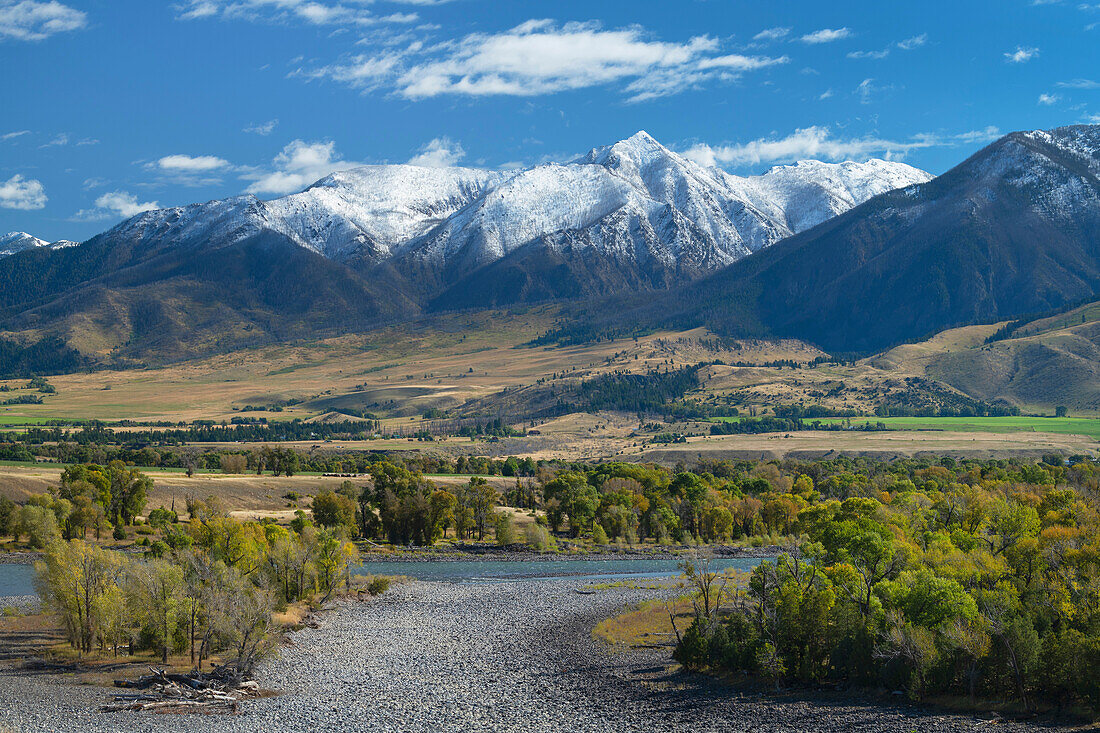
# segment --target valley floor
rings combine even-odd
[[[106,689],[68,685],[63,677],[32,676],[8,670],[0,671],[0,731],[251,731],[318,730],[377,731],[639,731],[643,730],[822,731],[848,730],[886,732],[970,730],[992,721],[972,716],[943,714],[902,705],[884,705],[842,693],[765,695],[741,694],[707,678],[675,672],[667,648],[614,652],[590,635],[594,623],[627,605],[653,595],[653,591],[618,587],[581,594],[590,581],[575,578],[471,584],[416,582],[400,586],[371,603],[350,603],[323,617],[322,628],[295,633],[291,645],[261,671],[259,682],[284,694],[247,703],[235,718],[94,712],[108,695]],[[1021,731],[1038,728],[1019,724],[998,724],[998,730]]]

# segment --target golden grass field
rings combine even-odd
[[[300,474],[293,477],[249,474],[231,475],[212,473],[196,473],[192,478],[181,472],[152,469],[142,469],[154,482],[154,488],[148,499],[147,509],[173,506],[183,515],[187,497],[203,498],[218,495],[239,518],[255,519],[265,517],[290,520],[296,508],[308,511],[311,497],[319,493],[336,489],[347,479],[357,486],[369,484],[367,477],[342,478]],[[21,501],[30,495],[43,493],[60,484],[61,466],[44,464],[36,466],[0,466],[0,494]],[[430,480],[440,486],[444,486],[468,482],[469,476],[432,476]],[[515,479],[489,476],[489,481],[502,491],[514,485]],[[302,497],[296,502],[287,501],[284,496],[294,491]],[[523,524],[523,519],[517,514],[517,524]]]
[[[299,344],[262,347],[158,368],[73,374],[48,378],[58,393],[43,395],[44,404],[0,406],[0,426],[42,422],[53,418],[187,422],[200,419],[222,421],[241,416],[293,419],[345,419],[333,407],[353,407],[382,415],[387,433],[397,426],[415,432],[428,408],[447,409],[488,398],[556,376],[579,380],[617,369],[639,373],[721,360],[700,372],[703,385],[690,399],[755,405],[764,415],[771,406],[801,403],[869,411],[890,392],[911,390],[910,378],[926,379],[949,358],[988,352],[985,340],[1000,324],[953,329],[919,344],[901,346],[853,365],[822,364],[812,368],[729,366],[738,362],[759,364],[778,360],[811,361],[823,352],[798,340],[721,342],[704,330],[668,332],[580,346],[525,346],[528,341],[552,327],[557,313],[552,307],[535,307],[524,312],[453,314],[356,335]],[[537,425],[539,435],[489,442],[455,438],[425,442],[400,439],[331,444],[307,441],[292,444],[302,451],[343,449],[568,459],[656,460],[667,463],[705,458],[818,457],[841,453],[887,457],[939,453],[981,457],[1052,452],[1096,454],[1098,443],[1086,437],[1030,432],[802,432],[791,435],[700,436],[678,445],[651,445],[635,414],[569,414]],[[286,489],[251,482],[242,492],[271,511]],[[1071,314],[1023,340],[1042,337],[1081,317]],[[193,488],[178,474],[165,478],[165,485],[183,494]],[[246,406],[267,406],[294,401],[281,412],[243,411]],[[689,434],[709,432],[705,424],[666,426]],[[9,395],[26,394],[26,380],[8,380]],[[215,484],[229,493],[245,479],[226,478]],[[20,485],[32,479],[9,473],[4,480]],[[933,380],[936,390],[954,391],[946,382]],[[235,450],[254,446],[234,443]]]
[[[56,419],[81,419],[161,421],[224,420],[244,414],[274,419],[311,418],[325,414],[326,401],[342,398],[366,405],[396,403],[374,411],[410,417],[432,407],[448,408],[510,388],[527,385],[559,372],[577,378],[619,369],[642,372],[657,366],[682,366],[716,359],[758,362],[786,359],[808,361],[822,352],[796,341],[743,341],[736,350],[716,350],[703,343],[711,336],[702,329],[679,333],[660,332],[642,338],[574,347],[527,347],[522,345],[551,327],[553,311],[536,309],[525,315],[481,314],[440,317],[422,328],[408,325],[386,329],[364,336],[346,336],[308,344],[268,346],[154,369],[103,371],[49,377],[58,394],[45,396],[43,405],[0,406],[0,425]],[[246,405],[270,405],[289,400],[306,400],[312,404],[291,406],[279,413],[240,413]],[[7,384],[18,388],[26,380],[8,380]]]

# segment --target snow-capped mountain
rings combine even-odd
[[[271,201],[262,201],[250,195],[142,213],[112,229],[106,236],[151,246],[180,245],[199,242],[227,247],[266,230],[282,234],[299,245],[337,261],[356,253],[367,254],[369,259],[382,260],[398,245],[432,228],[504,178],[502,173],[462,168],[435,169],[404,165],[370,166],[328,175],[302,192]]]
[[[1003,321],[1052,310],[1100,297],[1100,125],[1080,125],[1044,131],[1018,132],[1004,136],[929,183],[885,193],[840,215],[828,224],[797,235],[684,289],[676,303],[657,302],[660,313],[684,311],[686,323],[704,324],[719,332],[736,333],[747,322],[765,323],[770,334],[811,340],[828,350],[869,352],[959,325]],[[728,298],[730,294],[752,293],[752,303]]]
[[[78,246],[78,242],[67,240],[60,240],[53,242],[49,242],[24,232],[12,232],[0,236],[0,259],[26,250],[41,248],[47,248],[51,250],[55,250]]]
[[[668,327],[707,327],[720,335],[804,338],[837,353],[865,352],[962,324],[1005,320],[1100,296],[1100,125],[1009,134],[936,179],[907,165],[882,161],[832,164],[808,161],[743,178],[690,162],[643,133],[568,161],[513,171],[378,165],[332,174],[299,193],[270,201],[245,196],[141,214],[77,246],[61,242],[48,246],[26,235],[5,238],[0,252],[22,242],[36,250],[0,258],[0,331],[25,334],[29,344],[49,335],[98,360],[105,343],[119,363],[180,359],[250,345],[366,330],[433,311],[487,308],[522,302],[581,301],[561,313],[575,319],[580,333]],[[73,363],[71,354],[44,349],[40,363]]]
[[[49,246],[49,243],[43,240],[24,232],[11,232],[0,236],[0,257],[5,257],[29,249]]]
[[[815,225],[884,191],[930,180],[929,174],[904,164],[877,160],[866,163],[827,164],[814,161],[774,169],[763,176],[737,177],[715,168],[706,169],[667,149],[643,131],[623,141],[591,152],[571,163],[542,165],[516,173],[469,206],[405,247],[401,254],[444,268],[456,260],[468,269],[491,263],[535,241],[556,249],[593,250],[623,262],[652,262],[689,276],[717,270],[774,242]]]
[[[429,168],[406,165],[369,166],[332,174],[299,193],[269,201],[246,196],[142,213],[103,235],[144,246],[231,245],[265,231],[280,233],[299,245],[337,261],[357,260],[373,265],[392,260],[400,271],[431,274],[444,283],[537,242],[559,250],[591,251],[627,266],[642,264],[690,277],[714,271],[778,240],[816,224],[886,190],[929,180],[929,175],[905,164],[883,161],[837,164],[810,162],[776,169],[762,176],[743,178],[699,166],[664,147],[643,131],[630,138],[563,164],[546,164],[519,171],[495,171],[466,168]]]

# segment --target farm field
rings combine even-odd
[[[260,476],[242,474],[198,473],[191,477],[181,472],[155,468],[142,468],[142,472],[154,480],[154,487],[148,498],[147,511],[159,507],[174,508],[182,512],[188,497],[219,496],[237,517],[253,519],[267,517],[283,521],[291,519],[296,508],[308,512],[311,497],[321,492],[335,490],[347,479],[358,485],[366,483],[366,479],[297,474],[291,477],[266,475]],[[0,465],[0,495],[22,502],[31,494],[41,494],[59,485],[62,467],[58,465]],[[469,482],[469,475],[440,475],[429,477],[436,485],[451,485]],[[488,480],[502,490],[514,484],[515,480],[495,475]],[[284,498],[293,491],[301,497],[295,501]]]
[[[1055,452],[1066,455],[1098,455],[1100,446],[1095,438],[1081,435],[1049,432],[937,431],[898,430],[883,431],[805,431],[771,434],[689,437],[686,443],[670,445],[652,445],[624,450],[621,459],[651,461],[669,465],[681,461],[689,465],[701,459],[720,460],[724,459],[765,460],[788,458],[811,460],[841,455],[874,457],[885,459],[926,455],[948,455],[971,458],[1001,458],[1013,456],[1037,457]]]
[[[852,424],[873,423],[883,423],[893,430],[938,430],[956,432],[990,432],[995,433],[1018,432],[1033,432],[1081,435],[1100,440],[1100,418],[1060,417],[1006,416],[1002,417],[886,417],[852,418]],[[821,418],[822,424],[836,424],[846,422],[841,418]]]

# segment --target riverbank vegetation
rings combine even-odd
[[[216,655],[234,675],[244,677],[273,646],[277,628],[272,615],[295,605],[318,605],[352,584],[349,569],[358,552],[341,526],[316,527],[306,518],[284,527],[274,522],[237,521],[218,497],[187,499],[187,522],[170,509],[157,508],[140,517],[151,481],[134,468],[115,464],[72,466],[64,472],[60,486],[49,494],[32,497],[22,506],[0,501],[0,533],[26,539],[29,547],[41,550],[36,576],[38,592],[48,610],[55,614],[76,656],[120,657],[148,652],[167,664],[170,656],[184,655],[195,669]]]
[[[747,674],[778,683],[843,683],[905,690],[913,698],[952,696],[967,699],[1013,699],[1024,708],[1077,706],[1100,711],[1100,484],[1100,467],[1093,463],[961,462],[945,459],[935,463],[862,464],[809,483],[791,494],[790,531],[800,536],[798,550],[761,564],[743,586],[726,582],[719,576],[694,567],[689,574],[714,602],[696,605],[694,619],[676,649],[675,657],[689,668]]]

